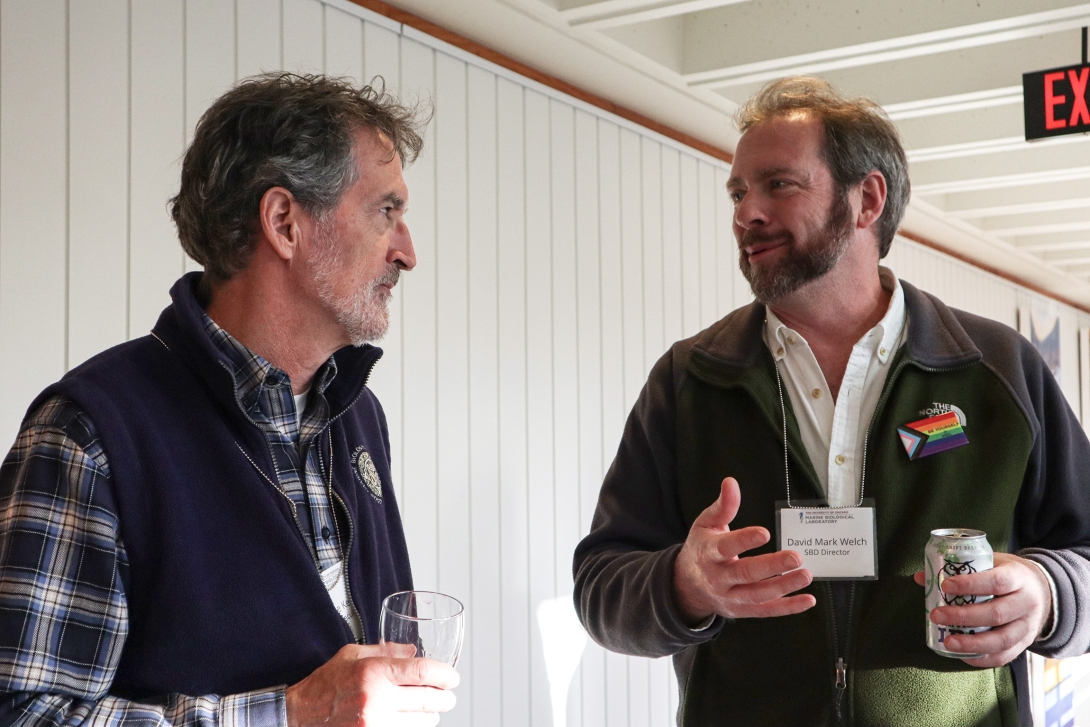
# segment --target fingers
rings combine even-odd
[[[996,667],[1008,663],[1019,655],[1032,641],[1028,628],[1024,621],[1018,621],[978,634],[960,634],[947,636],[943,644],[951,651],[969,653],[986,654],[982,657],[962,660],[971,665],[981,667]]]
[[[1024,585],[1027,574],[1021,571],[1021,566],[1015,567],[994,567],[996,568],[977,573],[952,577],[942,581],[941,590],[948,595],[1006,595],[1018,590]]]
[[[734,531],[728,531],[713,537],[708,541],[711,547],[711,560],[719,562],[731,561],[746,551],[761,547],[770,541],[770,535],[767,529],[757,526],[753,526]]]
[[[918,571],[912,576],[916,584],[922,587],[926,586],[926,574],[922,571]]]
[[[1021,591],[1006,596],[998,597],[983,603],[961,606],[942,606],[932,610],[931,619],[934,623],[942,625],[958,625],[974,627],[987,626],[999,626],[1010,623],[1030,615],[1033,610],[1033,603]]]
[[[809,594],[800,594],[763,603],[739,608],[739,612],[733,617],[740,618],[762,618],[792,615],[803,612],[816,605],[816,598]]]
[[[404,686],[421,686],[434,687],[441,690],[452,689],[458,685],[460,678],[458,672],[447,664],[426,658],[389,658],[384,660],[387,672],[387,677],[391,683]]]
[[[402,644],[391,642],[383,642],[378,647],[378,654],[369,653],[367,656],[373,656],[377,655],[395,658],[401,658],[405,659],[415,657],[416,655],[416,649],[415,645],[409,644]]]
[[[736,479],[729,477],[722,481],[719,497],[697,517],[693,524],[694,527],[701,527],[725,531],[736,516],[741,500],[740,489]]]
[[[448,690],[417,686],[403,686],[393,691],[391,707],[398,712],[407,712],[411,713],[426,712],[436,713],[449,711],[455,706],[456,698],[454,693]]]
[[[796,551],[780,551],[778,552],[736,559],[717,568],[711,579],[724,586],[757,583],[799,569],[802,564],[801,557]]]

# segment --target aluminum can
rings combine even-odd
[[[993,568],[993,551],[983,531],[957,528],[933,530],[925,550],[925,574],[926,578],[925,605],[926,636],[928,646],[939,655],[960,659],[977,657],[983,655],[948,651],[943,645],[947,636],[953,634],[974,634],[988,631],[992,627],[968,627],[935,624],[928,618],[933,608],[946,605],[961,606],[990,601],[994,596],[953,595],[943,594],[941,584],[950,577],[989,570]]]

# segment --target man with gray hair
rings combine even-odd
[[[1090,444],[1041,357],[1015,330],[948,307],[878,265],[890,248],[910,196],[906,159],[895,128],[876,105],[864,99],[845,99],[818,78],[792,78],[769,84],[738,112],[741,132],[729,180],[740,266],[757,300],[668,351],[657,363],[629,418],[616,458],[605,479],[590,533],[575,551],[576,605],[588,632],[608,649],[647,656],[673,655],[682,694],[678,720],[682,725],[1030,725],[1025,650],[1051,656],[1082,654],[1090,647],[1090,623],[1083,616],[1090,587]],[[946,578],[941,590],[949,606],[924,609],[923,551],[932,530],[952,527],[983,530],[996,551],[995,569]],[[927,618],[945,635],[945,657],[927,647]],[[938,418],[949,438],[919,446]]]
[[[149,335],[109,349],[70,372],[36,398],[0,471],[0,717],[7,723],[270,727],[434,725],[453,705],[458,673],[445,664],[413,657],[413,647],[378,647],[380,604],[389,593],[413,588],[407,550],[391,482],[389,442],[383,410],[365,383],[382,352],[367,342],[381,338],[388,327],[387,303],[400,274],[417,263],[404,215],[409,195],[401,171],[422,149],[419,115],[380,90],[320,76],[273,74],[245,80],[216,101],[201,119],[183,162],[181,189],[170,206],[183,247],[205,270],[183,276],[171,290],[172,301]]]

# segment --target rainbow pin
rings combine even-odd
[[[960,419],[954,410],[939,415],[930,417],[898,427],[898,434],[905,448],[910,460],[915,460],[968,444],[968,439]]]

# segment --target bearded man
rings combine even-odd
[[[149,335],[104,351],[44,391],[31,406],[14,447],[0,469],[0,704],[4,723],[290,727],[360,725],[433,725],[453,705],[458,674],[449,666],[378,646],[380,604],[387,594],[413,588],[407,550],[391,482],[388,433],[382,408],[365,383],[382,350],[367,344],[385,334],[390,290],[417,261],[403,216],[409,195],[401,172],[422,147],[418,115],[381,91],[319,76],[280,74],[247,79],[216,101],[201,120],[183,162],[181,188],[170,207],[185,251],[205,269],[182,277],[171,290],[172,300]]]
[[[895,128],[875,104],[844,98],[818,79],[794,78],[770,84],[739,110],[740,139],[728,183],[740,264],[757,300],[672,348],[656,364],[627,424],[619,450],[603,484],[592,528],[575,553],[576,606],[591,636],[611,650],[647,656],[673,655],[682,695],[677,722],[682,725],[1030,725],[1025,649],[1049,656],[1082,654],[1090,647],[1090,621],[1084,618],[1090,584],[1090,445],[1043,360],[1027,342],[1006,326],[949,308],[881,267],[910,198],[905,156]],[[983,530],[996,551],[995,569],[948,578],[941,587],[951,606],[924,610],[923,552],[931,530],[952,527]],[[945,657],[927,647],[926,618],[945,634]],[[919,444],[937,416],[950,436],[933,447]]]

